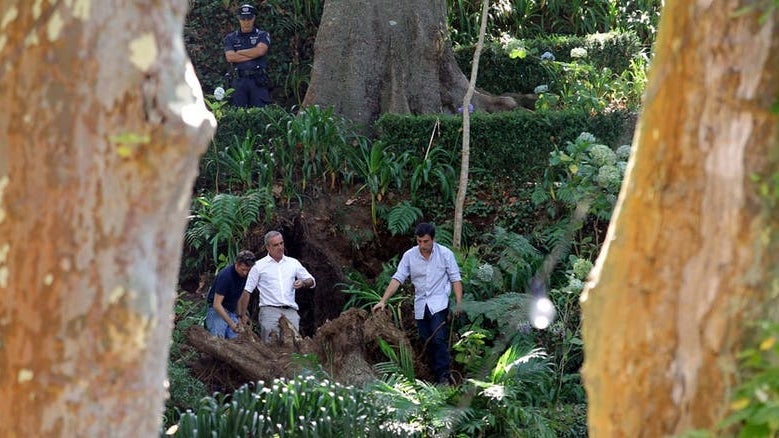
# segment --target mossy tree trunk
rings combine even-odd
[[[0,436],[157,436],[165,394],[166,367],[183,233],[199,156],[213,132],[215,121],[205,108],[197,79],[185,53],[181,35],[187,2],[27,2],[12,0],[0,5],[0,203],[0,375]]]
[[[462,103],[469,82],[456,63],[446,27],[447,1],[435,0],[422,2],[409,0],[342,0],[326,2],[314,47],[314,60],[310,84],[302,105],[334,106],[336,112],[366,126],[386,112],[401,114],[456,113]],[[476,110],[495,111],[515,108],[517,104],[512,97],[497,97],[476,91],[472,100]]]
[[[779,256],[779,215],[776,189],[764,197],[752,177],[775,178],[779,169],[779,115],[769,110],[779,97],[779,15],[775,12],[761,20],[761,11],[736,12],[757,3],[740,0],[713,2],[674,1],[665,4],[644,106],[634,142],[634,153],[604,248],[594,270],[591,286],[583,297],[585,356],[584,377],[588,398],[590,436],[598,437],[649,437],[672,436],[693,428],[712,429],[727,413],[733,386],[739,379],[736,354],[754,341],[751,322],[776,315]]]

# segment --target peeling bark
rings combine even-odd
[[[212,115],[206,110],[196,76],[187,59],[181,35],[187,2],[142,3],[119,0],[110,6],[86,2],[37,3],[10,1],[0,6],[0,97],[4,107],[0,117],[0,292],[6,298],[0,302],[0,436],[156,436],[163,408],[171,319],[183,234],[198,160],[216,126]],[[106,32],[108,24],[118,32]]]
[[[751,177],[776,175],[779,149],[779,117],[768,110],[779,94],[779,16],[775,12],[762,22],[758,11],[736,14],[751,1],[695,2],[670,1],[665,4],[644,108],[638,126],[633,155],[604,248],[593,272],[591,286],[583,296],[585,356],[584,375],[589,404],[589,431],[591,436],[671,437],[693,428],[712,429],[727,413],[732,387],[738,378],[736,354],[751,340],[749,321],[774,316],[777,298],[775,268],[779,261],[776,232],[779,216],[768,199],[761,197]]]

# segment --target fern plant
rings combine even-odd
[[[210,246],[211,251],[214,262],[218,269],[232,262],[240,248],[240,243],[250,228],[261,220],[260,213],[264,211],[264,221],[270,219],[274,206],[273,196],[266,189],[262,188],[248,192],[241,196],[224,193],[208,196],[200,196],[194,200],[193,214],[189,225],[185,233],[185,239],[188,245],[197,250]]]
[[[527,286],[537,271],[542,261],[541,253],[523,236],[500,227],[496,227],[493,232],[484,237],[490,244],[479,248],[483,253],[483,258],[494,263],[501,270],[504,281],[504,291],[523,291]]]
[[[460,424],[459,431],[482,436],[515,436],[556,437],[557,434],[552,427],[552,422],[544,406],[549,400],[544,395],[543,389],[551,374],[551,367],[546,354],[540,349],[527,347],[512,343],[498,358],[486,380],[468,379],[478,392],[472,402],[468,419]],[[475,423],[474,419],[482,419]]]
[[[423,217],[423,211],[405,200],[400,203],[395,205],[389,212],[387,220],[387,227],[392,235],[403,234],[409,231],[413,224]]]

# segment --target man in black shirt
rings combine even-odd
[[[239,252],[233,264],[224,268],[220,271],[211,287],[207,298],[209,306],[206,315],[206,326],[209,332],[219,337],[231,339],[237,337],[242,330],[241,322],[243,315],[238,315],[238,302],[243,293],[247,276],[255,261],[255,255],[250,251],[243,250]]]

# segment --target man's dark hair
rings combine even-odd
[[[424,237],[422,236],[429,235],[433,239],[435,239],[435,226],[430,223],[419,223],[416,227],[415,232],[415,236],[420,237]]]
[[[235,261],[236,263],[250,266],[253,265],[256,259],[254,253],[248,250],[241,250],[237,255]]]

